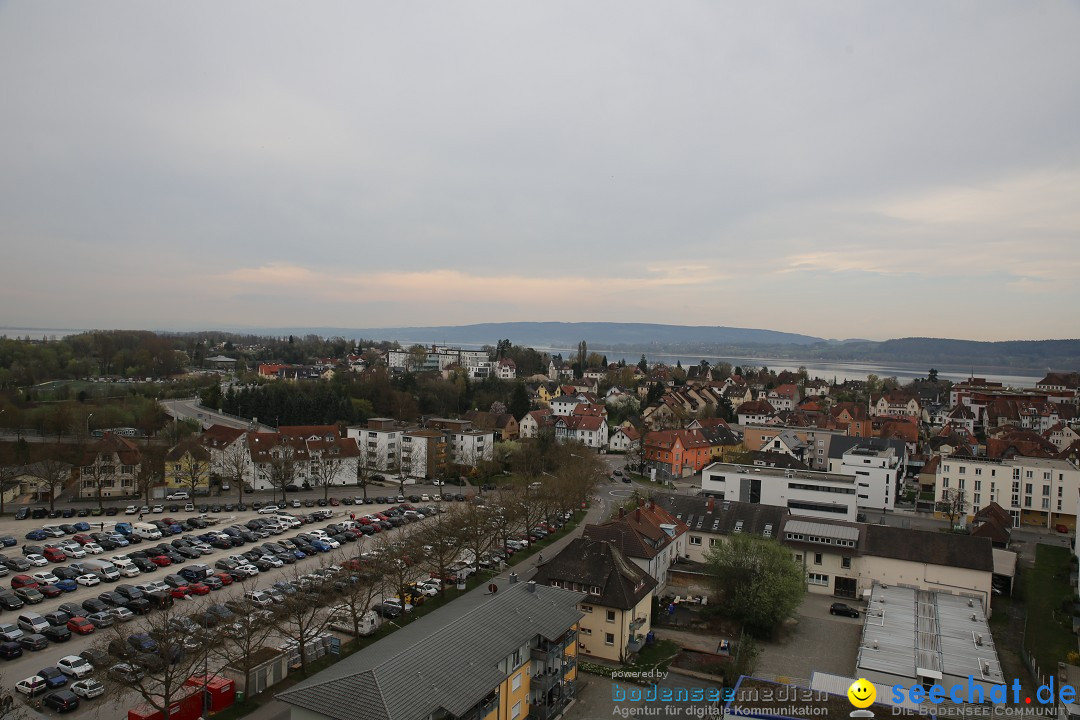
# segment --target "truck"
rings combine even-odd
[[[119,580],[120,576],[120,571],[112,562],[104,560],[88,559],[81,562],[83,569],[87,572],[95,574],[102,582],[113,582]]]
[[[340,605],[330,609],[329,625],[331,629],[351,635],[354,631],[353,620],[351,612],[347,606]],[[377,612],[368,609],[359,620],[358,626],[359,636],[368,636],[373,634],[379,627],[381,620]]]
[[[145,540],[156,540],[161,539],[162,535],[158,527],[152,524],[143,522],[144,523],[136,523],[133,527],[133,534],[138,537]]]

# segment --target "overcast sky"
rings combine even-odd
[[[837,338],[923,335],[993,340],[1080,337],[1080,5],[1073,2],[632,2],[462,2],[60,2],[0,2],[0,325],[75,328],[369,327],[530,320],[655,322],[768,328]]]

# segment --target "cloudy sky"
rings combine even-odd
[[[61,2],[0,2],[0,325],[73,328],[368,327],[529,320],[668,322],[766,328],[839,338],[923,335],[983,339],[1080,337],[1080,6],[1072,2],[633,2],[463,2]]]

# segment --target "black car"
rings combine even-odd
[[[89,648],[78,654],[96,669],[105,666],[109,661],[109,657],[107,653],[97,648]]]
[[[0,658],[7,660],[11,660],[23,656],[23,650],[18,642],[5,642],[0,644]]]
[[[142,591],[129,584],[120,584],[115,587],[114,592],[128,599],[135,599],[142,598],[144,594]]]
[[[105,510],[105,515],[108,516],[116,516],[118,513],[118,509],[114,507],[110,507]]]
[[[18,610],[24,607],[24,603],[10,591],[0,592],[0,608],[7,610]]]
[[[17,511],[15,515],[15,519],[19,520],[23,520],[28,518],[30,514],[30,509],[27,507],[22,507]]]
[[[139,569],[141,573],[147,573],[156,571],[159,567],[144,557],[138,557],[136,558],[131,558],[132,563]]]
[[[71,712],[79,708],[79,699],[71,690],[60,690],[46,695],[43,699],[43,705],[57,711],[59,713]]]
[[[82,606],[87,613],[91,613],[106,612],[109,607],[107,604],[96,598],[90,598],[82,601]]]
[[[111,607],[123,607],[129,598],[115,591],[107,591],[100,594],[97,598]]]
[[[18,640],[18,644],[24,649],[35,651],[45,649],[49,644],[48,640],[44,635],[37,633],[25,635]]]
[[[65,642],[71,639],[72,633],[65,625],[52,625],[44,630],[40,633],[47,638],[50,642],[57,643]]]
[[[80,617],[85,616],[85,611],[83,607],[77,603],[71,602],[67,602],[61,604],[58,608],[58,610],[65,613],[71,617],[79,616]]]
[[[31,566],[25,559],[19,557],[5,558],[0,561],[0,565],[13,572],[24,572],[30,570]]]
[[[151,610],[151,603],[145,598],[139,597],[141,598],[131,599],[126,601],[123,607],[124,607],[137,615],[143,615],[147,613]]]
[[[61,580],[73,580],[83,573],[73,568],[66,566],[58,566],[51,569],[52,574],[59,578]]]
[[[61,611],[53,611],[43,615],[44,619],[52,626],[66,626],[67,621],[72,617],[68,613]]]
[[[848,605],[846,603],[832,603],[830,607],[830,615],[839,615],[854,618],[859,618],[860,614],[859,610]]]

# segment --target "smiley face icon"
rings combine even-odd
[[[873,704],[876,698],[876,689],[874,685],[865,679],[861,678],[850,685],[847,693],[849,700],[854,707],[862,709],[866,708]]]

